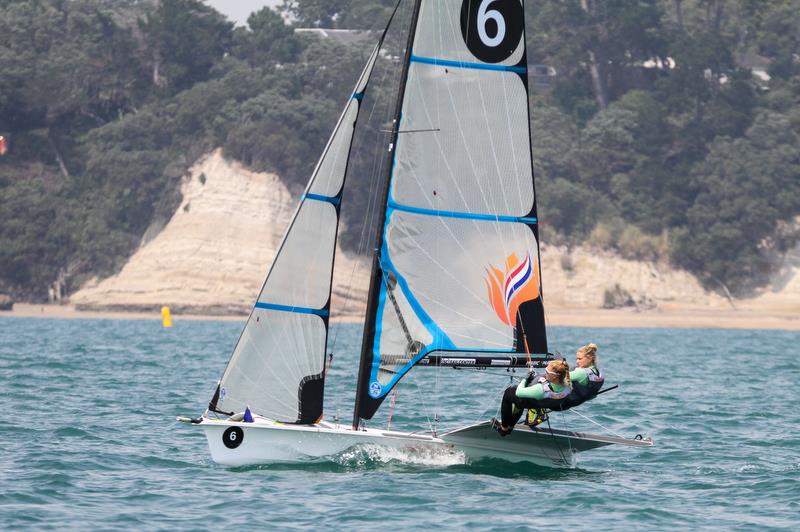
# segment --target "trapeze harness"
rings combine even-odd
[[[573,392],[573,389],[568,386],[564,386],[561,392],[556,392],[553,388],[550,382],[542,377],[538,382],[542,387],[544,399],[522,398],[517,398],[514,402],[516,406],[520,408],[537,409],[543,408],[553,410],[562,410],[561,406]]]
[[[585,368],[588,380],[587,384],[572,383],[572,387],[566,387],[560,392],[555,392],[548,381],[542,378],[538,381],[544,389],[544,399],[525,399],[517,398],[515,403],[518,407],[532,409],[547,409],[557,411],[562,411],[579,405],[586,401],[593,399],[604,385],[604,377],[601,371],[595,367]]]
[[[582,368],[587,372],[588,384],[581,384],[577,382],[572,382],[572,391],[568,397],[564,400],[559,408],[555,408],[552,410],[565,410],[579,405],[586,401],[593,399],[598,394],[604,383],[604,376],[601,370],[593,366],[589,368]]]

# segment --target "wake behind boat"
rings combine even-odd
[[[487,421],[429,435],[365,428],[400,380],[409,372],[448,367],[527,368],[542,367],[554,357],[548,353],[539,254],[539,236],[530,141],[527,68],[523,6],[521,0],[410,0],[411,15],[389,145],[385,176],[374,176],[381,192],[374,223],[374,251],[358,375],[354,367],[355,408],[351,427],[322,422],[326,372],[332,276],[342,195],[356,125],[386,33],[386,29],[368,61],[307,186],[255,304],[206,412],[199,419],[178,418],[204,428],[214,461],[227,465],[245,465],[319,458],[367,443],[395,448],[458,450],[470,459],[497,458],[560,467],[574,465],[576,453],[607,445],[648,446],[648,441],[523,426],[503,439]]]

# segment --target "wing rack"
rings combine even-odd
[[[523,355],[462,353],[455,353],[449,354],[439,351],[443,354],[429,354],[418,362],[418,366],[464,367],[471,367],[486,368],[490,367],[505,368],[543,368],[556,357],[551,354],[532,356]]]

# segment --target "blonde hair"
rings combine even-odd
[[[595,343],[590,343],[578,349],[577,354],[583,355],[587,357],[592,361],[593,365],[597,365],[597,353],[598,347]]]
[[[571,383],[569,373],[569,365],[563,360],[553,360],[548,364],[547,369],[553,373],[559,376],[560,380],[559,384],[571,386]]]

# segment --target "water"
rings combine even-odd
[[[0,388],[3,392],[5,419],[0,429],[0,525],[4,528],[123,528],[171,529],[302,528],[331,525],[368,529],[376,527],[523,528],[549,526],[605,529],[682,527],[716,529],[795,528],[800,509],[800,415],[796,403],[800,366],[795,351],[800,340],[798,333],[760,331],[592,329],[552,328],[551,337],[566,355],[588,340],[600,344],[600,359],[609,380],[622,386],[579,408],[584,415],[623,435],[645,434],[655,437],[656,447],[646,450],[609,447],[582,454],[575,470],[556,470],[491,461],[467,466],[458,455],[414,456],[372,448],[357,449],[315,464],[226,469],[211,462],[202,432],[174,421],[176,414],[199,414],[209,398],[241,326],[235,322],[178,322],[172,330],[162,330],[158,321],[0,319]],[[403,379],[393,414],[393,428],[424,429],[436,409],[440,428],[493,416],[498,395],[508,381],[507,374],[422,368]],[[328,420],[337,413],[348,423],[352,412],[353,361],[360,341],[357,326],[339,327],[326,404]],[[554,415],[554,426],[602,431],[575,414]],[[387,403],[371,426],[385,426],[390,408]]]

